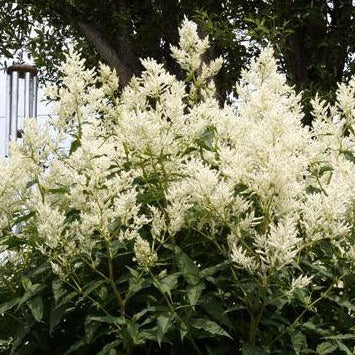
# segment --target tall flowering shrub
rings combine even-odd
[[[315,120],[313,129],[301,127],[302,109],[300,99],[278,71],[272,49],[267,47],[244,71],[237,86],[238,105],[220,107],[214,96],[213,77],[223,64],[221,58],[204,64],[200,57],[208,47],[208,39],[199,39],[195,23],[185,20],[181,27],[179,47],[172,47],[172,55],[186,73],[186,81],[180,81],[152,59],[142,60],[144,72],[118,95],[118,78],[103,64],[97,71],[85,69],[85,62],[76,51],[71,51],[62,67],[63,78],[61,84],[47,89],[57,115],[43,128],[34,120],[26,120],[23,142],[11,145],[11,159],[0,162],[0,225],[2,258],[0,272],[0,345],[5,353],[112,354],[152,353],[249,354],[353,353],[355,342],[354,226],[355,214],[355,79],[339,86],[336,103],[332,106],[316,98],[313,103]]]

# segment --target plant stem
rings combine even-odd
[[[258,327],[263,313],[265,308],[264,304],[263,304],[256,318],[251,315],[251,320],[250,325],[251,323],[249,337],[249,341],[251,345],[255,345],[256,343],[256,336],[258,332]]]
[[[90,300],[93,304],[103,311],[103,313],[107,316],[111,316],[111,314],[97,301],[89,295],[85,295],[86,298]],[[78,294],[83,295],[83,292],[79,284],[72,278],[72,280],[74,283],[74,285],[69,282],[70,281],[66,281],[64,282],[68,285],[78,293]],[[119,331],[120,329],[121,331],[121,327],[119,324],[115,323],[113,323]]]
[[[337,282],[347,276],[350,272],[347,272],[337,279],[333,280],[329,287],[327,288],[325,292],[321,293],[320,297],[319,297],[310,304],[308,305],[306,309],[304,309],[296,319],[291,323],[289,327],[279,333],[279,335],[274,338],[268,345],[269,346],[271,345],[279,339],[280,339],[282,335],[286,332],[287,329],[290,328],[294,327],[307,311],[311,310],[315,305],[326,297],[332,289]]]
[[[187,328],[187,325],[186,324],[176,312],[172,304],[169,299],[166,295],[164,291],[162,289],[161,284],[159,280],[155,278],[155,277],[150,271],[150,274],[154,281],[158,287],[159,290],[168,306],[169,310],[173,313],[180,324],[184,324]],[[194,348],[196,350],[197,354],[202,355],[202,353],[198,347],[194,340],[188,332],[188,336],[189,340]]]
[[[115,283],[114,278],[113,261],[109,243],[109,242],[105,237],[106,252],[108,265],[109,273],[109,280],[108,280],[111,286],[116,299],[121,311],[121,313],[124,317],[125,313],[125,304],[119,291]]]

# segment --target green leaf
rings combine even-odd
[[[0,305],[0,315],[1,315],[8,311],[18,304],[20,300],[19,298],[13,298],[13,299]]]
[[[228,338],[232,339],[232,337],[220,326],[216,323],[208,319],[207,319],[200,318],[193,321],[192,326],[197,329],[201,329],[210,333],[214,335],[219,335],[228,337]]]
[[[180,271],[186,280],[190,285],[195,285],[199,283],[201,279],[199,273],[199,269],[186,253],[182,252],[182,250],[177,246],[175,245],[171,247],[174,251],[176,256],[176,260]]]
[[[97,332],[99,328],[99,324],[98,323],[91,320],[90,317],[87,317],[85,321],[85,337],[88,344],[94,340],[96,336]]]
[[[144,339],[142,338],[141,333],[138,326],[135,322],[130,320],[126,320],[127,328],[127,330],[134,344],[139,345],[143,343],[144,343]]]
[[[188,333],[188,330],[185,323],[182,323],[180,326],[180,335],[181,341],[183,341],[185,337]]]
[[[63,297],[61,296],[58,300],[58,302],[60,298],[60,300],[54,309],[51,310],[49,320],[50,334],[60,322],[65,314],[69,312],[71,308],[70,308],[68,304],[77,294],[75,291],[72,292]]]
[[[306,192],[308,194],[312,194],[321,193],[321,189],[320,189],[317,187],[310,185],[308,187],[307,185]]]
[[[301,353],[302,349],[307,348],[307,342],[306,337],[303,333],[299,332],[295,332],[290,334],[291,338],[292,345],[295,352],[298,355]]]
[[[63,287],[63,285],[61,281],[59,280],[54,280],[52,283],[52,290],[55,302],[56,305],[60,299],[61,298],[66,294],[66,290]]]
[[[329,332],[328,330],[321,327],[317,321],[317,319],[316,317],[312,317],[309,321],[306,322],[301,325],[304,329],[310,330],[322,336],[326,336],[330,333]]]
[[[1,50],[2,55],[5,57],[9,58],[13,57],[13,54],[4,47],[2,47]]]
[[[194,147],[188,147],[181,155],[182,157],[191,153],[192,152],[196,151],[197,149]]]
[[[336,344],[337,344],[339,349],[343,350],[347,355],[353,355],[355,354],[351,351],[350,350],[345,344],[338,340],[336,340]]]
[[[178,280],[178,275],[176,274],[171,274],[173,275],[168,275],[161,280],[160,283],[160,287],[163,292],[168,294],[171,298],[171,290],[175,288],[177,284]]]
[[[341,151],[341,152],[347,160],[351,161],[351,162],[355,163],[355,157],[352,151],[348,150],[345,150]]]
[[[32,281],[27,277],[26,276],[22,276],[20,280],[21,284],[25,291],[29,291],[32,285]]]
[[[149,312],[153,311],[154,309],[155,311],[155,307],[148,307],[137,313],[136,313],[132,316],[132,320],[137,321],[143,317],[143,316]]]
[[[108,227],[110,232],[113,233],[119,231],[119,229],[120,229],[122,225],[122,221],[120,217],[115,218],[111,223],[110,223]]]
[[[170,327],[170,318],[168,313],[161,313],[157,318],[157,340],[160,347],[161,343],[161,342],[165,334],[166,334]]]
[[[126,323],[126,322],[125,318],[121,317],[107,316],[91,316],[87,318],[89,321],[102,322],[100,323],[118,324],[122,325]]]
[[[85,290],[83,294],[83,298],[84,298],[88,296],[99,287],[104,284],[105,284],[105,281],[103,280],[96,280],[98,281],[93,281],[89,283],[85,286]]]
[[[231,261],[227,260],[221,263],[204,269],[200,271],[200,274],[201,278],[205,278],[211,276],[212,276],[218,272],[221,271],[225,270],[231,263]]]
[[[203,133],[197,140],[197,144],[201,147],[209,151],[214,151],[214,149],[213,142],[214,144],[215,127],[213,126],[208,126]]]
[[[116,355],[119,353],[114,349],[123,342],[120,341],[122,340],[117,340],[117,339],[112,342],[109,342],[111,343],[105,345],[97,354],[98,355]]]
[[[49,193],[56,194],[64,194],[70,192],[70,190],[68,186],[65,186],[63,187],[51,189],[48,190]]]
[[[86,345],[87,345],[87,342],[85,338],[82,338],[73,344],[63,355],[66,355],[71,354],[75,352],[76,354],[80,354],[81,353],[76,351],[81,348]]]
[[[33,316],[37,322],[40,322],[42,320],[43,316],[43,302],[41,297],[40,296],[36,296],[38,297],[33,298],[27,302],[27,304],[31,311]]]
[[[135,294],[148,285],[147,280],[142,277],[138,276],[137,276],[129,279],[129,287],[128,294],[131,296]]]
[[[28,213],[18,217],[14,220],[13,225],[14,225],[24,222],[28,220],[32,217],[35,216],[36,213],[33,211],[32,211]]]
[[[69,152],[70,155],[76,151],[81,145],[81,144],[80,140],[76,139],[71,143],[71,144]]]
[[[45,262],[43,263],[37,267],[36,267],[29,272],[28,271],[28,276],[32,277],[44,274],[44,273],[48,275],[48,273],[50,274],[52,269],[51,268],[50,264],[47,262]]]
[[[67,294],[63,297],[61,299],[57,306],[58,307],[60,307],[67,304],[67,303],[72,301],[73,298],[77,296],[77,292],[75,291],[73,291]]]
[[[333,271],[326,268],[325,268],[321,265],[316,264],[318,263],[308,262],[307,260],[303,260],[303,263],[307,266],[314,270],[320,275],[324,276],[328,278],[333,278],[334,276],[332,272]]]
[[[323,166],[320,168],[318,174],[319,172],[319,176],[321,176],[325,173],[327,172],[334,171],[334,168],[328,165],[324,165],[326,166]]]
[[[220,300],[211,293],[207,295],[200,299],[200,303],[199,304],[207,313],[210,316],[219,323],[224,325],[231,329],[233,328],[233,326],[230,320],[228,315],[222,305]],[[240,307],[237,308],[240,309]]]
[[[55,328],[60,322],[63,317],[67,312],[67,307],[63,306],[59,307],[55,307],[55,308],[51,310],[49,317],[49,333],[51,334]]]
[[[329,354],[333,352],[338,348],[332,342],[326,341],[328,342],[324,342],[318,345],[316,349],[317,354],[322,355],[324,355]]]
[[[265,353],[260,347],[250,344],[247,343],[243,345],[242,351],[242,355],[264,355]]]
[[[348,339],[355,339],[355,334],[338,334],[340,335],[328,336],[322,337],[325,339],[339,340]]]
[[[191,306],[195,306],[197,303],[200,297],[202,292],[205,287],[205,284],[203,283],[199,283],[199,284],[188,287],[187,292],[187,296]]]
[[[139,276],[139,272],[137,270],[132,268],[128,266],[125,267],[129,270],[130,274],[134,277],[132,278],[138,278]]]
[[[70,223],[77,220],[80,220],[80,215],[81,211],[76,209],[69,209],[66,214],[65,224],[66,223]]]
[[[39,284],[35,284],[28,286],[30,284],[27,284],[28,289],[29,290],[25,292],[20,301],[18,305],[18,309],[23,303],[25,303],[30,299],[35,296],[47,287],[44,285]]]
[[[343,299],[338,296],[332,295],[326,295],[326,299],[327,298],[338,304],[339,306],[343,307],[352,311],[355,311],[355,306],[353,303],[346,299]]]
[[[141,193],[137,196],[137,202],[146,204],[150,204],[154,202],[156,203],[165,199],[164,191],[159,189],[152,189],[147,192]]]
[[[35,324],[35,321],[30,321],[20,325],[19,326],[16,330],[16,334],[15,334],[13,343],[12,344],[10,355],[17,355],[18,353],[18,349],[21,345],[26,336],[30,333],[32,329]]]

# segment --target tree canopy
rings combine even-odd
[[[223,0],[219,1],[209,0],[131,0],[104,0],[99,2],[92,0],[21,0],[11,1],[1,0],[0,27],[1,31],[0,52],[9,58],[23,47],[32,55],[37,66],[47,69],[47,78],[55,76],[54,68],[63,58],[63,53],[69,42],[75,39],[80,45],[89,64],[94,64],[100,59],[115,69],[119,75],[121,84],[125,86],[132,76],[140,73],[142,69],[139,58],[152,57],[163,63],[180,78],[182,73],[170,57],[169,43],[177,43],[178,39],[177,27],[185,15],[198,23],[201,35],[209,35],[212,43],[210,51],[206,58],[222,55],[226,63],[216,79],[219,98],[223,101],[231,90],[244,64],[266,42],[273,44],[290,84],[305,92],[306,103],[316,92],[333,99],[337,81],[347,78],[354,70],[353,57],[355,38],[354,7],[351,0],[268,0]],[[306,115],[305,123],[310,123],[310,116]]]

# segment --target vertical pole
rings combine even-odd
[[[11,98],[12,88],[12,78],[10,73],[7,73],[6,86],[6,109],[5,130],[5,139],[4,143],[5,147],[4,152],[6,158],[8,156],[9,144],[10,135],[11,123],[11,112],[12,102]]]
[[[37,100],[38,82],[37,75],[34,75],[32,78],[32,85],[33,89],[32,100],[32,116],[30,117],[37,118]]]
[[[34,94],[34,89],[33,84],[34,86],[33,77],[34,76],[30,75],[29,82],[29,113],[29,117],[34,117],[33,114]]]
[[[31,73],[26,71],[25,76],[24,95],[24,118],[27,118],[31,117],[30,110],[31,102],[32,100],[30,86]]]
[[[17,136],[18,118],[18,72],[14,70],[11,74],[12,78],[11,79],[12,83],[11,88],[11,109],[10,128],[10,141],[16,141]]]

